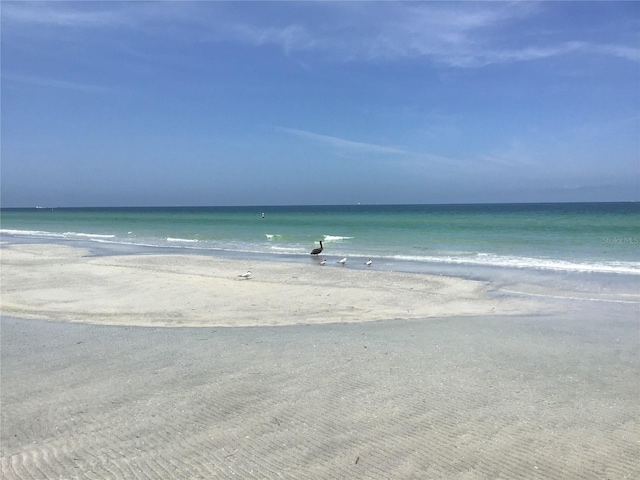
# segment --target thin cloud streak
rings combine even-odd
[[[333,147],[366,153],[387,154],[405,155],[411,152],[399,148],[354,141],[332,136],[315,133],[303,130],[281,127],[275,127],[277,130],[291,134],[296,136],[313,140]]]
[[[282,127],[273,127],[280,131],[327,145],[341,150],[340,154],[345,153],[375,154],[392,155],[392,159],[395,164],[399,163],[412,168],[439,165],[442,167],[454,168],[458,169],[462,168],[466,168],[471,164],[477,163],[472,159],[460,159],[442,156],[430,153],[410,151],[402,148],[359,142],[342,138],[297,129]]]
[[[60,80],[48,78],[10,73],[2,73],[1,78],[4,80],[50,88],[56,88],[91,93],[108,93],[113,90],[111,87]]]
[[[340,150],[337,154],[347,158],[358,158],[351,154],[376,154],[393,155],[389,159],[395,166],[400,166],[408,171],[421,172],[425,169],[437,168],[432,174],[447,172],[453,173],[486,172],[497,172],[516,171],[520,173],[524,171],[530,172],[540,165],[539,161],[533,157],[528,148],[516,139],[512,139],[509,144],[503,147],[501,152],[483,153],[464,158],[449,157],[426,152],[413,151],[401,148],[365,143],[303,130],[283,127],[273,127],[278,130],[299,137],[321,143]]]
[[[43,3],[32,4],[26,3],[4,3],[2,9],[2,13],[3,21],[7,21],[14,22],[18,24],[45,25],[64,27],[79,27],[83,28],[106,27],[112,27],[130,23],[126,19],[119,11],[113,10],[98,10],[84,11],[72,8],[62,8],[60,5]]]

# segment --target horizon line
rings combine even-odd
[[[346,203],[324,204],[271,204],[237,205],[228,204],[220,205],[122,205],[119,206],[111,205],[77,206],[39,206],[5,207],[0,206],[0,211],[5,210],[17,210],[19,209],[28,210],[83,209],[158,209],[162,208],[166,209],[173,208],[177,209],[182,208],[270,208],[293,207],[356,207],[360,206],[365,207],[390,206],[469,206],[492,205],[539,205],[562,204],[604,204],[627,203],[640,203],[640,200],[613,200],[609,201],[574,201],[504,202],[465,202],[403,203]]]

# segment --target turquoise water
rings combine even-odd
[[[640,203],[585,203],[577,204],[410,205],[364,206],[232,207],[2,209],[0,232],[4,241],[30,241],[78,242],[96,247],[123,246],[151,251],[158,248],[235,255],[250,254],[276,259],[308,258],[311,250],[322,240],[324,245],[323,258],[339,257],[373,258],[376,265],[402,262],[414,265],[476,266],[576,272],[596,272],[640,275]]]

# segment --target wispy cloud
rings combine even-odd
[[[534,2],[468,2],[459,3],[431,2],[426,4],[393,5],[384,17],[371,17],[365,32],[357,41],[342,45],[352,57],[383,61],[392,61],[402,59],[425,59],[440,65],[459,68],[483,67],[489,65],[532,61],[577,53],[586,54],[608,55],[640,62],[640,51],[635,44],[631,45],[600,44],[587,38],[562,38],[566,35],[558,31],[555,35],[522,35],[529,27],[535,30],[536,20],[549,12]]]
[[[19,24],[48,25],[63,27],[83,27],[87,28],[102,27],[111,27],[129,23],[120,11],[112,8],[104,9],[97,8],[93,5],[87,9],[85,4],[82,9],[75,5],[71,6],[49,2],[37,2],[33,3],[27,2],[4,2],[2,9],[2,20]]]
[[[107,93],[113,91],[112,87],[100,85],[76,82],[49,78],[36,76],[17,74],[9,72],[3,72],[1,76],[2,80],[5,80],[33,85],[49,88],[55,88],[90,93]]]
[[[235,41],[257,45],[273,45],[281,47],[285,52],[311,52],[320,53],[339,61],[390,62],[411,59],[422,59],[441,66],[459,68],[475,68],[490,65],[532,61],[574,54],[605,55],[640,62],[640,49],[635,45],[599,43],[586,38],[565,38],[561,35],[520,35],[520,30],[548,11],[535,2],[480,2],[376,3],[374,8],[365,2],[328,2],[319,16],[310,19],[302,17],[295,22],[280,25],[276,23],[242,23],[218,31],[231,33]],[[229,26],[238,20],[230,17]],[[512,45],[515,37],[519,40],[517,45]]]
[[[636,47],[632,47],[617,45],[613,45],[604,44],[600,45],[587,45],[587,49],[597,53],[618,57],[633,61],[640,62],[640,48]]]
[[[570,38],[568,34],[522,36],[522,31],[537,25],[537,21],[553,13],[553,8],[539,2],[509,2],[375,2],[317,2],[288,4],[284,2],[257,2],[249,7],[241,2],[113,2],[96,4],[92,2],[59,3],[55,2],[5,3],[2,10],[3,22],[75,28],[129,28],[159,35],[179,35],[182,40],[197,42],[208,41],[223,41],[255,46],[276,46],[287,54],[313,53],[321,55],[323,59],[345,62],[393,62],[405,60],[420,60],[451,68],[476,68],[490,65],[532,61],[575,54],[609,56],[640,63],[640,51],[635,43],[628,44],[594,40],[587,31],[572,34],[587,36]]]
[[[396,165],[401,165],[405,168],[412,170],[418,170],[431,167],[462,170],[477,162],[472,159],[462,159],[438,155],[427,152],[419,152],[397,147],[355,141],[339,137],[331,136],[298,129],[279,127],[273,127],[278,130],[289,134],[334,148],[340,156],[353,157],[360,155],[380,155],[383,161],[390,162]]]
[[[303,130],[281,127],[276,127],[277,130],[291,134],[300,137],[312,140],[335,148],[366,153],[387,154],[404,155],[410,153],[401,148],[361,142],[346,139],[322,134],[315,133]]]
[[[320,41],[313,38],[312,34],[305,26],[298,24],[292,24],[282,27],[264,26],[252,26],[244,23],[232,26],[228,31],[230,35],[241,42],[248,43],[258,46],[267,45],[274,45],[280,47],[286,53],[290,53],[295,51],[312,50],[317,49]]]

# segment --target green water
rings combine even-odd
[[[586,271],[640,274],[640,203],[585,203],[575,204],[429,205],[241,207],[48,209],[3,209],[1,215],[3,237],[61,240],[78,240],[107,244],[134,245],[147,248],[164,247],[232,252],[247,252],[266,255],[307,255],[322,239],[324,247],[323,255],[369,257],[442,264]]]

